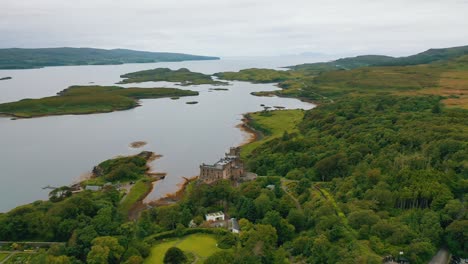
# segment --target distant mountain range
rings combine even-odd
[[[73,48],[66,47],[62,48],[50,48],[28,49],[16,48],[0,49],[0,69],[26,69],[53,66],[86,65],[114,65],[128,63],[175,62],[176,61],[199,60],[217,60],[221,58],[217,57],[203,56],[177,53],[139,51],[124,49],[113,49],[109,50],[89,48]]]
[[[366,55],[354,57],[344,58],[329,62],[303,64],[289,67],[289,68],[297,70],[306,69],[308,70],[323,71],[347,69],[351,69],[368,66],[402,66],[424,64],[451,59],[468,54],[468,46],[460,46],[462,47],[457,47],[437,49],[430,49],[421,53],[405,57],[394,57],[379,55]]]

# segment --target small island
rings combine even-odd
[[[2,80],[9,80],[13,78],[11,77],[2,77],[4,78],[0,78],[0,82]]]
[[[198,102],[196,101],[188,101],[190,102],[186,102],[186,104],[198,104]]]
[[[25,99],[15,102],[6,103],[0,104],[0,115],[5,115],[20,118],[27,118],[54,115],[81,114],[103,113],[134,108],[140,105],[138,99],[148,99],[170,97],[195,96],[199,94],[195,91],[172,88],[124,88],[116,86],[71,86],[54,96],[37,99]]]
[[[148,144],[146,143],[148,142],[142,141],[136,141],[131,143],[130,142],[130,147],[133,148],[140,148]]]
[[[229,91],[229,89],[225,88],[211,88],[208,90],[213,91]]]
[[[182,86],[195,85],[207,84],[214,85],[227,85],[227,83],[225,82],[213,80],[211,76],[201,73],[196,72],[192,72],[186,68],[182,68],[177,70],[172,70],[168,68],[157,68],[155,69],[147,70],[124,74],[119,77],[126,78],[117,84],[137,83],[153,81],[179,82]]]

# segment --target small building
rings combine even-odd
[[[93,185],[87,185],[85,188],[85,190],[96,191],[102,190],[101,189],[102,187],[101,186]]]
[[[229,224],[229,228],[232,233],[234,233],[239,234],[240,232],[240,227],[238,222],[236,218],[231,218]]]
[[[225,214],[223,212],[219,211],[220,212],[210,213],[205,215],[206,221],[224,221],[225,219]]]

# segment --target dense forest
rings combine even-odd
[[[163,62],[195,60],[215,60],[219,57],[212,57],[175,53],[138,51],[123,49],[114,49],[110,50],[87,48],[71,48],[65,47],[63,48],[51,48],[29,49],[12,48],[8,49],[0,49],[0,69],[26,69],[53,66],[86,65],[112,65],[128,63],[140,63]]]
[[[329,243],[324,252],[328,252],[328,264],[338,261],[330,261],[339,248],[335,242],[347,234],[351,242],[367,241],[371,250],[379,255],[392,255],[399,249],[407,252],[412,263],[425,263],[441,245],[448,245],[453,254],[466,255],[466,237],[463,233],[468,224],[465,206],[467,179],[466,162],[468,158],[467,114],[465,110],[442,108],[439,97],[418,97],[372,96],[341,100],[332,104],[324,105],[307,113],[299,126],[300,133],[288,134],[264,144],[252,153],[248,162],[249,168],[261,175],[279,175],[299,182],[297,188],[299,199],[306,207],[313,199],[309,190],[302,187],[314,185],[318,189],[311,192],[330,191],[335,200],[337,208],[344,213],[341,230],[332,222],[339,221],[339,214],[332,213],[332,218],[323,217],[313,218],[312,233],[303,237],[309,239],[318,237],[317,227],[324,225],[330,228],[324,237]],[[310,263],[322,263],[312,256]]]
[[[446,248],[455,256],[468,258],[468,213],[466,209],[468,181],[468,106],[466,95],[468,80],[468,56],[459,56],[420,65],[359,67],[351,70],[308,69],[304,68],[281,71],[255,69],[215,74],[220,78],[258,82],[278,82],[283,89],[272,93],[315,101],[320,104],[314,109],[306,111],[266,111],[249,115],[249,125],[261,134],[261,140],[245,147],[242,156],[248,170],[259,174],[255,180],[236,183],[224,180],[209,185],[194,181],[186,185],[184,194],[179,200],[153,206],[143,211],[138,219],[130,220],[121,202],[123,195],[111,184],[96,192],[86,191],[59,199],[54,194],[49,201],[39,201],[0,215],[0,240],[17,241],[57,241],[66,243],[41,250],[32,257],[31,263],[143,263],[156,246],[175,239],[201,233],[215,237],[219,250],[202,260],[207,264],[222,263],[382,263],[383,257],[403,258],[412,263],[427,263],[440,248]],[[141,175],[146,168],[140,159],[134,157],[105,161],[98,166],[103,183],[107,181],[142,179]],[[205,214],[218,211],[239,220],[240,234],[234,234],[223,228],[217,228],[204,221]],[[176,263],[190,263],[194,253],[172,247],[164,249],[165,259],[177,259]]]

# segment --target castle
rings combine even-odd
[[[226,153],[224,158],[220,159],[219,161],[212,165],[204,164],[200,165],[200,171],[199,180],[205,183],[209,184],[221,179],[232,180],[237,180],[244,175],[244,167],[242,162],[240,159],[240,147],[231,147],[229,153]]]

